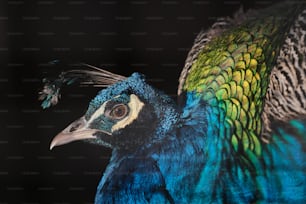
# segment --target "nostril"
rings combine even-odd
[[[69,131],[69,132],[73,132],[78,129],[81,125],[81,123],[75,123],[77,124],[73,124]]]

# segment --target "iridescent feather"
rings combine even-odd
[[[148,85],[142,75],[136,73],[127,78],[87,65],[92,70],[75,70],[66,72],[53,82],[47,82],[41,94],[44,108],[58,102],[60,86],[76,81],[80,81],[88,85],[100,85],[107,88],[101,91],[91,102],[85,115],[70,125],[53,140],[52,147],[81,139],[88,139],[94,143],[113,148],[113,153],[110,162],[99,184],[95,202],[172,203],[305,203],[306,195],[306,53],[305,47],[306,23],[305,1],[281,3],[260,11],[250,11],[244,14],[241,9],[233,18],[221,18],[209,29],[200,33],[196,39],[194,45],[189,53],[179,81],[178,94],[181,102],[176,106],[170,98]],[[118,105],[125,107],[118,112],[120,117],[113,119],[111,115]],[[131,111],[125,118],[121,118],[123,111]]]

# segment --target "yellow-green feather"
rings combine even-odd
[[[283,40],[297,12],[295,8],[282,5],[278,5],[278,8],[274,8],[275,12],[271,8],[258,15],[255,19],[250,19],[240,26],[229,30],[209,42],[199,53],[197,59],[193,64],[185,81],[183,89],[188,92],[195,92],[211,106],[223,111],[225,114],[224,126],[231,129],[229,137],[234,151],[242,151],[251,161],[256,156],[261,156],[261,145],[260,136],[262,127],[261,116],[266,92],[269,81],[270,72],[274,64]]]

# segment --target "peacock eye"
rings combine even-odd
[[[128,109],[127,105],[123,104],[118,104],[114,106],[110,112],[109,116],[113,119],[121,119],[127,115],[128,113]]]

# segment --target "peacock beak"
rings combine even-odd
[[[54,137],[50,145],[50,150],[51,150],[56,146],[64,145],[65,144],[75,141],[86,139],[94,139],[97,137],[93,135],[100,130],[98,130],[89,128],[86,120],[85,117],[81,117],[81,118],[77,120],[72,123],[61,132]]]

